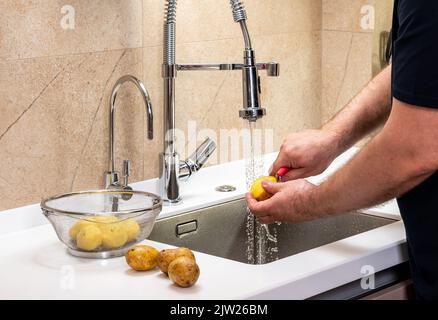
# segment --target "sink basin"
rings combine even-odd
[[[359,212],[346,214],[314,221],[297,224],[285,223],[268,226],[269,232],[277,241],[265,240],[252,245],[248,238],[247,226],[248,222],[248,217],[246,201],[241,199],[173,217],[162,219],[157,221],[149,238],[151,240],[180,247],[188,247],[196,251],[244,263],[259,264],[269,263],[281,259],[349,237],[395,222],[394,220],[367,215]],[[248,248],[256,252],[263,252],[262,257],[255,258],[248,255]],[[256,231],[266,233],[266,228],[258,224]]]

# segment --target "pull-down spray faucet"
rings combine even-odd
[[[169,204],[178,204],[181,200],[178,180],[190,178],[191,174],[201,169],[216,148],[216,144],[210,139],[206,140],[187,161],[180,161],[179,156],[175,148],[175,80],[178,72],[183,71],[226,70],[241,70],[243,75],[243,107],[239,112],[240,117],[249,121],[254,122],[266,115],[266,109],[261,107],[260,98],[261,89],[258,70],[266,70],[269,76],[279,76],[279,64],[274,62],[257,64],[247,25],[247,13],[241,0],[230,0],[234,21],[240,24],[243,34],[245,45],[243,64],[202,64],[180,65],[176,63],[176,20],[177,0],[166,0],[164,31],[163,77],[164,81],[164,152],[160,155],[161,159],[160,182],[161,195],[164,201]]]
[[[257,66],[255,62],[255,54],[253,48],[246,21],[247,21],[247,13],[241,0],[230,0],[233,13],[233,17],[235,22],[240,24],[245,42],[244,59],[244,65],[242,66],[243,80],[243,107],[240,111],[239,114],[241,118],[254,122],[266,115],[266,109],[262,108],[260,102],[260,92],[261,94],[260,81]],[[278,71],[278,64],[277,66],[277,73]]]

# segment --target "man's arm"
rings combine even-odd
[[[385,122],[390,114],[391,108],[391,65],[385,69],[377,76],[330,121],[319,130],[310,130],[289,135],[282,144],[278,158],[274,163],[270,173],[274,176],[281,167],[288,167],[294,169],[285,178],[285,180],[291,180],[308,177],[323,172],[337,156],[353,145],[363,137]]]
[[[418,107],[394,100],[391,116],[382,131],[350,162],[318,187],[311,185],[303,180],[293,181],[281,184],[266,184],[267,191],[275,194],[272,198],[263,202],[258,202],[248,196],[249,206],[253,213],[261,218],[262,222],[269,223],[275,221],[304,221],[335,214],[372,206],[402,195],[430,177],[438,168],[438,109]]]
[[[362,138],[387,121],[391,111],[392,100],[391,91],[391,66],[388,66],[372,80],[368,84],[360,93],[356,96],[331,120],[321,129],[336,132],[339,138],[338,142],[340,150],[345,151],[351,147]]]
[[[394,100],[393,110],[391,116],[382,132],[355,158],[341,170],[312,192],[309,196],[309,202],[323,204],[318,212],[332,214],[372,206],[402,195],[430,177],[438,168],[438,109],[422,108]]]

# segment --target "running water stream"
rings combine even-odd
[[[252,264],[263,264],[278,260],[277,232],[275,224],[269,226],[261,224],[257,221],[248,208],[247,209],[247,252],[248,262]],[[262,136],[263,129],[262,127],[258,127],[261,121],[256,122],[247,122],[249,125],[249,138],[250,142],[245,154],[246,159],[245,164],[246,184],[247,190],[249,190],[254,180],[266,174],[264,171],[263,151],[263,140]]]

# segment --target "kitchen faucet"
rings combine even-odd
[[[149,140],[153,140],[153,112],[151,100],[148,92],[143,83],[135,77],[131,75],[125,75],[118,80],[114,86],[112,92],[109,106],[110,110],[109,129],[109,146],[110,154],[109,171],[105,172],[105,185],[106,189],[114,189],[133,190],[128,186],[130,171],[130,160],[124,160],[123,165],[123,182],[120,181],[120,173],[115,168],[115,115],[117,95],[124,83],[131,82],[138,88],[142,95],[143,101],[145,105],[145,110],[148,120],[148,126],[147,135]]]
[[[175,120],[176,116],[175,93],[175,82],[178,72],[186,71],[225,70],[241,70],[243,75],[243,107],[239,112],[240,117],[254,123],[266,115],[266,109],[262,108],[260,101],[261,86],[258,70],[266,70],[269,76],[279,76],[279,64],[274,62],[257,64],[247,25],[247,13],[241,0],[230,0],[234,21],[240,24],[244,39],[245,47],[243,64],[234,63],[230,64],[198,64],[182,65],[176,63],[176,12],[177,0],[166,0],[164,31],[164,43],[163,68],[162,72],[164,80],[164,151],[160,156],[160,186],[161,196],[166,204],[178,204],[181,200],[179,181],[189,179],[192,174],[201,169],[216,148],[215,142],[208,138],[187,161],[181,161],[175,147]]]

